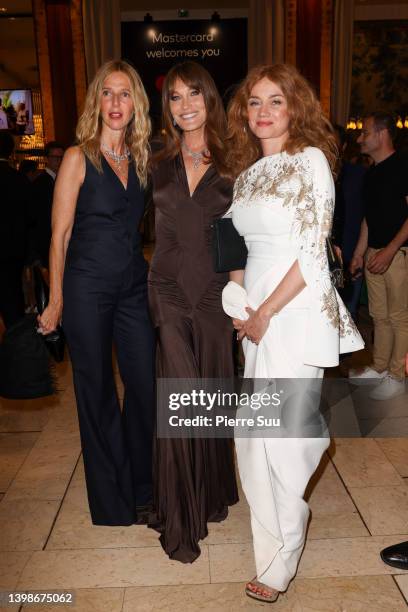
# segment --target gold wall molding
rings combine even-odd
[[[82,0],[63,0],[60,4],[46,0],[33,0],[33,14],[40,81],[44,135],[45,141],[58,139],[68,143],[72,141],[77,116],[81,113],[86,95],[87,87],[84,41],[82,18]],[[64,70],[63,63],[71,79],[72,87],[65,87],[66,83],[61,80],[59,70]],[[73,113],[67,111],[67,97],[71,100]],[[61,117],[65,118],[67,125],[60,123]]]
[[[287,0],[286,4],[285,25],[286,32],[285,33],[285,62],[296,66],[296,46],[297,29],[296,25],[297,13],[297,0]]]
[[[321,9],[322,13],[321,32],[320,77],[320,99],[323,110],[328,118],[330,117],[331,107],[331,90],[332,68],[332,55],[333,33],[333,10],[334,12],[333,0],[321,0]]]
[[[75,78],[77,113],[79,117],[81,115],[84,104],[87,90],[87,82],[84,39],[82,7],[82,0],[71,0],[71,8],[70,13],[72,34],[73,46],[73,55]]]
[[[53,104],[52,84],[50,58],[49,49],[46,12],[44,0],[32,0],[32,4],[37,55],[39,71],[41,93],[44,139],[48,141],[55,139],[55,128]]]

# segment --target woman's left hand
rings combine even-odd
[[[249,317],[244,323],[239,331],[238,336],[240,340],[246,336],[252,343],[258,344],[268,329],[271,317],[264,313],[264,311],[259,308],[256,312],[249,307],[246,307]]]
[[[238,332],[240,331],[245,324],[245,321],[240,319],[233,318],[232,321],[234,329]]]

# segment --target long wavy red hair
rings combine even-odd
[[[257,82],[266,77],[280,87],[287,101],[289,116],[289,135],[282,149],[292,155],[309,146],[319,147],[325,155],[333,172],[335,171],[338,153],[334,132],[330,122],[324,114],[320,104],[310,84],[291,64],[276,64],[274,65],[261,65],[253,68],[239,86],[230,102],[227,114],[228,118],[227,163],[234,177],[238,175],[262,157],[262,150],[259,140],[251,131],[248,126],[248,102],[252,89]]]
[[[218,173],[225,178],[231,178],[226,163],[226,155],[225,140],[227,133],[227,123],[225,111],[219,94],[213,79],[206,69],[196,62],[186,61],[172,67],[165,77],[162,90],[162,121],[164,130],[163,147],[153,158],[153,166],[156,161],[173,158],[181,151],[182,131],[173,124],[173,119],[170,110],[170,99],[176,80],[180,79],[189,87],[197,90],[203,94],[207,115],[205,130],[205,139],[210,155],[204,163],[213,163]]]

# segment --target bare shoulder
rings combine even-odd
[[[58,175],[82,184],[85,176],[85,156],[80,147],[78,146],[70,146],[65,152],[61,167]]]
[[[69,147],[65,150],[64,156],[64,160],[68,160],[68,159],[72,161],[76,160],[80,161],[79,160],[83,159],[84,155],[81,149],[78,145],[74,145]]]
[[[79,167],[84,165],[85,161],[85,157],[83,152],[79,146],[71,146],[65,151],[63,161],[66,165],[75,166]]]

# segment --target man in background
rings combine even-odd
[[[344,268],[348,270],[359,238],[361,225],[364,215],[364,206],[362,194],[366,169],[361,163],[352,163],[345,157],[348,144],[346,130],[340,125],[334,126],[339,152],[339,165],[336,183],[336,193],[332,232],[333,243],[341,249]],[[338,290],[348,310],[356,322],[357,320],[363,278],[361,274],[358,278],[347,279],[344,287]]]
[[[55,180],[62,161],[64,150],[63,146],[54,140],[45,145],[46,166],[45,170],[35,179],[32,185],[32,216],[34,221],[31,258],[34,262],[38,262],[42,268],[48,270],[49,266],[48,258],[51,239],[51,215]]]
[[[358,139],[362,153],[370,155],[374,162],[365,175],[363,190],[364,216],[358,241],[350,266],[351,275],[359,274],[364,268],[368,293],[369,311],[374,323],[373,364],[362,371],[350,370],[349,376],[355,384],[378,383],[370,394],[371,398],[381,400],[391,399],[405,392],[405,357],[408,350],[408,159],[396,152],[393,144],[396,134],[395,118],[390,114],[378,112],[369,116],[364,120],[362,132]]]
[[[22,275],[26,249],[27,211],[29,198],[27,181],[8,163],[14,149],[14,141],[12,135],[7,130],[0,130],[0,212],[1,216],[0,227],[0,314],[7,329],[24,316],[24,299],[22,285]]]

